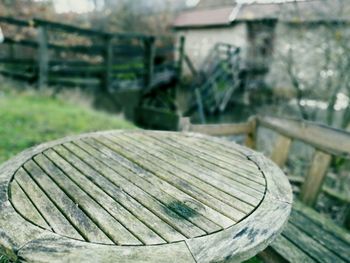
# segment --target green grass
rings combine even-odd
[[[115,129],[126,129],[135,128],[132,124],[116,116],[95,111],[85,107],[74,105],[49,96],[39,95],[33,92],[13,92],[0,86],[0,164],[19,152],[34,145],[68,135],[77,134],[85,132]]]

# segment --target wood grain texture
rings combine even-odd
[[[0,203],[0,244],[14,258],[19,257],[28,262],[60,262],[64,256],[67,261],[104,262],[175,262],[217,262],[221,261],[240,262],[256,254],[267,246],[282,229],[289,215],[291,204],[291,190],[287,180],[277,166],[261,155],[243,147],[206,136],[200,136],[189,133],[180,134],[168,132],[124,131],[116,132],[110,131],[69,137],[35,147],[24,152],[0,167],[0,184],[2,188]],[[186,147],[187,141],[194,141],[194,148]],[[243,166],[235,172],[234,166]],[[224,149],[223,158],[218,154]]]
[[[301,189],[300,198],[306,205],[312,206],[316,203],[317,199],[322,187],[328,169],[331,161],[331,155],[325,153],[320,151],[316,151],[315,153],[307,175]]]
[[[319,124],[297,120],[291,119],[285,119],[263,116],[265,117],[258,117],[258,124],[278,132],[284,136],[299,140],[311,145],[316,148],[324,151],[331,154],[341,155],[346,156],[350,156],[350,133],[346,131],[336,129]]]
[[[270,157],[278,166],[282,168],[285,164],[287,160],[289,151],[291,144],[292,140],[290,138],[280,135],[279,134],[274,145],[274,147]]]

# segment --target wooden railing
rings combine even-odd
[[[40,19],[22,20],[6,17],[0,17],[0,23],[4,31],[5,39],[1,46],[2,51],[0,57],[0,73],[8,76],[38,84],[39,87],[50,85],[99,87],[104,90],[109,90],[118,87],[119,82],[132,80],[144,87],[148,88],[154,81],[156,73],[168,69],[175,73],[180,73],[178,69],[179,65],[174,56],[175,40],[170,37],[158,37],[141,34],[133,34],[109,33],[90,29],[86,29],[70,25],[48,21]],[[36,31],[35,37],[18,38],[18,35],[10,35],[6,27],[16,27],[16,32],[31,29]],[[68,45],[63,39],[74,36],[82,39],[82,43]],[[27,53],[26,56],[15,54],[19,52],[6,52],[6,47],[10,50],[20,46],[22,53]]]
[[[295,184],[301,185],[299,197],[301,201],[310,206],[314,207],[321,191],[327,195],[346,205],[350,208],[350,198],[348,195],[342,194],[331,188],[323,185],[329,167],[333,156],[342,157],[348,159],[350,158],[350,132],[340,130],[315,123],[291,119],[285,119],[273,117],[262,116],[260,117],[252,117],[246,123],[230,124],[206,125],[199,125],[191,124],[188,118],[182,118],[179,125],[179,129],[184,131],[197,132],[215,136],[246,135],[246,141],[245,143],[248,147],[255,148],[256,137],[258,128],[263,127],[271,130],[279,134],[273,144],[273,148],[270,157],[275,163],[281,167],[285,166],[287,160],[291,145],[294,140],[303,142],[308,145],[312,146],[315,150],[308,172],[305,178],[301,176],[289,176],[290,181]],[[350,229],[350,209],[349,210],[345,224]]]

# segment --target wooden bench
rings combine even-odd
[[[295,193],[296,197],[290,219],[283,233],[274,241],[270,247],[260,254],[263,261],[272,262],[350,262],[350,232],[314,210],[318,198],[321,192],[350,207],[350,199],[346,196],[340,194],[323,184],[333,156],[350,157],[350,133],[314,123],[290,119],[283,119],[271,117],[252,117],[246,123],[210,125],[192,125],[188,118],[183,118],[180,123],[180,130],[197,132],[215,136],[245,135],[245,145],[252,148],[256,147],[258,132],[259,128],[266,128],[279,134],[274,142],[270,158],[281,167],[285,166],[293,140],[300,141],[313,147],[315,151],[306,176],[288,176],[292,183],[301,185],[300,190]],[[345,226],[350,229],[350,208],[345,221]]]

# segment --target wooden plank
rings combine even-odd
[[[148,152],[145,152],[130,146],[128,143],[124,143],[114,140],[108,136],[105,137],[109,140],[102,138],[98,138],[102,143],[111,149],[124,156],[127,158],[132,158],[134,162],[143,167],[149,167],[154,174],[165,180],[169,179],[173,180],[178,177],[181,180],[177,183],[184,185],[184,190],[189,188],[200,189],[199,192],[202,191],[207,194],[227,204],[233,208],[235,208],[236,212],[229,210],[225,213],[223,210],[222,213],[232,218],[237,220],[237,210],[247,212],[251,211],[254,206],[247,204],[236,198],[218,189],[195,177],[189,176],[181,170],[177,169],[173,166],[169,165],[163,161],[153,157],[148,156]]]
[[[181,79],[183,71],[183,65],[185,57],[185,43],[186,39],[185,36],[180,36],[179,42],[178,53],[177,71],[177,75],[179,79]],[[172,53],[173,51],[173,46],[171,51]]]
[[[151,83],[152,83],[154,72],[154,67],[155,47],[155,39],[152,37],[144,39],[144,48],[145,52],[144,57],[144,67],[145,69],[144,86],[146,89],[150,88]]]
[[[37,38],[38,42],[38,66],[39,70],[38,83],[38,88],[41,89],[47,86],[48,81],[49,61],[48,41],[48,37],[47,30],[45,27],[39,27],[38,30],[38,34]]]
[[[290,205],[274,199],[267,197],[259,207],[248,217],[236,225],[228,229],[209,236],[188,240],[186,242],[192,254],[197,262],[205,263],[216,262],[244,262],[266,248],[270,241],[274,240],[279,234],[287,220],[290,209]],[[279,221],[275,219],[279,217]]]
[[[107,211],[132,233],[145,244],[160,244],[165,243],[163,239],[158,236],[154,231],[149,228],[134,215],[128,211],[128,206],[122,206],[118,200],[120,197],[114,199],[105,192],[104,189],[100,188],[81,173],[72,171],[71,176],[75,183],[78,185]],[[55,160],[61,169],[67,172],[71,170],[67,160],[50,150],[44,154]],[[81,171],[82,166],[87,166],[78,158],[71,154],[61,146],[54,149],[64,155],[67,159],[70,158],[76,162],[77,169]],[[123,199],[129,199],[125,194]],[[71,166],[75,164],[72,160]],[[91,168],[89,171],[91,174]]]
[[[282,234],[282,235],[277,236],[274,242],[270,246],[272,250],[282,257],[285,261],[289,262],[293,262],[298,263],[296,262],[311,263],[316,263],[317,261],[311,257],[307,254],[306,254],[304,250],[299,248]],[[279,262],[281,261],[276,261]]]
[[[111,181],[104,177],[67,149],[62,146],[59,146],[54,148],[57,153],[74,167],[83,173],[77,173],[74,179],[77,184],[81,185],[84,190],[96,200],[101,200],[102,205],[112,213],[115,211],[121,214],[119,210],[117,210],[119,203],[131,213],[161,237],[168,242],[176,242],[185,239],[185,237],[170,226],[156,215],[146,208],[136,200],[134,199],[120,188],[114,186],[114,185]],[[150,241],[145,241],[145,243],[150,243]],[[114,199],[110,201],[110,197]],[[143,231],[138,232],[143,234]],[[143,239],[142,234],[140,239]],[[127,219],[127,212],[125,216]],[[150,234],[148,238],[152,237]]]
[[[193,77],[197,77],[198,73],[198,72],[191,60],[187,54],[185,54],[185,60],[186,64],[190,70],[191,73]]]
[[[291,214],[289,222],[293,225],[297,227],[303,232],[304,232],[313,239],[340,257],[346,262],[350,258],[350,243],[347,243],[342,240],[337,238],[333,233],[326,231],[319,226],[310,219],[302,214],[293,210]],[[306,250],[308,248],[303,248]]]
[[[170,156],[178,155],[177,163],[177,167],[182,159],[187,165],[189,170],[193,171],[198,169],[198,172],[203,173],[208,173],[214,181],[216,179],[228,184],[230,186],[235,185],[240,186],[243,192],[251,193],[253,195],[260,193],[264,193],[266,188],[265,185],[259,184],[255,181],[249,180],[238,172],[228,169],[222,169],[216,164],[221,161],[214,161],[204,156],[203,152],[199,151],[194,151],[184,145],[175,141],[170,141],[168,137],[159,139],[157,136],[147,135],[148,136],[138,135],[137,137],[133,136],[129,136],[129,138],[134,139],[140,142],[139,145],[145,144],[149,147],[153,147],[158,146],[159,152],[167,154]],[[263,179],[263,174],[256,168],[255,174],[251,173],[251,177],[259,176]],[[250,162],[248,159],[246,163]]]
[[[236,181],[227,180],[219,174],[215,174],[214,172],[210,172],[198,165],[197,168],[195,161],[186,159],[181,156],[165,151],[162,147],[158,147],[154,144],[149,144],[144,146],[139,143],[135,143],[131,140],[121,136],[116,139],[120,144],[134,146],[133,151],[143,151],[149,154],[150,158],[156,162],[158,161],[159,166],[168,167],[168,169],[185,173],[189,177],[194,177],[221,191],[226,193],[250,205],[255,206],[261,201],[263,194],[258,192],[253,189],[239,185]],[[175,158],[176,163],[172,162]]]
[[[9,24],[17,26],[26,27],[28,27],[32,26],[32,22],[31,20],[27,20],[12,18],[13,17],[0,16],[0,22]]]
[[[96,141],[90,140],[85,142],[86,144],[91,146],[98,150],[106,156],[112,164],[115,162],[133,172],[136,175],[129,175],[128,178],[134,183],[139,186],[143,184],[143,180],[140,179],[143,178],[149,182],[163,191],[171,195],[178,200],[198,213],[208,218],[217,224],[224,228],[228,227],[235,223],[234,221],[216,211],[212,208],[192,197],[186,193],[167,182],[159,178],[155,175],[142,168],[134,163],[111,150],[100,143]],[[128,174],[131,172],[127,172],[122,174]],[[85,144],[84,148],[88,147]]]
[[[31,178],[26,171],[21,168],[15,175],[16,181],[30,198],[32,203],[34,203],[36,207],[40,212],[41,214],[49,224],[53,231],[74,238],[84,240],[83,238],[64,216],[62,214],[59,210],[52,202],[49,198],[34,182]]]
[[[187,143],[193,145],[193,148],[200,151],[200,152],[204,153],[212,158],[212,162],[216,161],[216,165],[224,169],[230,169],[231,167],[235,167],[233,170],[241,175],[262,185],[265,185],[265,181],[262,175],[257,172],[258,168],[255,163],[249,161],[247,157],[243,155],[227,146],[234,143],[227,141],[221,139],[217,141],[219,143],[213,143],[215,142],[208,143],[202,138],[191,138],[191,136],[188,138],[182,139],[180,143],[184,145]],[[175,136],[169,136],[173,142],[178,138]],[[245,165],[239,165],[245,162]]]
[[[109,34],[102,31],[99,31],[90,29],[86,29],[67,24],[56,22],[49,21],[42,19],[37,18],[33,19],[35,26],[44,26],[51,30],[59,30],[70,33],[74,33],[87,36],[90,37],[95,36],[104,37],[109,35]]]
[[[342,262],[346,262],[339,257],[327,248],[325,247],[305,233],[303,232],[292,224],[289,222],[283,232],[283,236],[284,236],[292,242],[298,247],[303,250],[310,256],[314,259],[320,262],[325,263]]]
[[[257,120],[255,116],[254,116],[250,118],[249,117],[248,122],[250,126],[250,131],[247,133],[245,142],[245,146],[246,146],[252,149],[256,149],[257,131]]]
[[[204,231],[193,224],[180,215],[176,213],[168,207],[159,202],[159,201],[146,193],[141,189],[130,182],[111,169],[107,167],[102,163],[91,156],[81,149],[70,144],[66,144],[64,145],[87,163],[92,164],[95,170],[96,170],[116,185],[123,189],[131,196],[150,210],[178,231],[187,237],[197,236],[200,235],[204,235],[206,231]]]
[[[105,48],[104,61],[105,65],[104,76],[104,85],[102,86],[104,91],[109,91],[112,82],[112,78],[113,58],[113,47],[112,38],[108,38],[106,39],[105,40]]]
[[[299,201],[295,201],[293,204],[293,209],[307,217],[317,224],[324,230],[328,232],[332,233],[338,238],[349,244],[350,244],[350,233],[346,231],[342,228],[336,225],[331,219],[321,215],[316,211],[315,210],[308,207]]]
[[[236,222],[241,218],[245,216],[245,213],[232,207],[221,201],[212,196],[205,193],[196,187],[194,187],[187,183],[172,175],[165,172],[158,173],[152,170],[152,174],[153,173],[160,178],[158,181],[167,183],[180,190],[182,195],[185,193],[204,204],[211,207],[211,208],[230,218]],[[91,145],[97,145],[101,149],[106,150],[106,147],[109,155],[111,150],[105,145],[97,141],[92,141],[88,140],[87,143]],[[252,208],[247,208],[247,212]],[[103,138],[99,140],[103,142]],[[117,154],[113,150],[112,153]],[[124,156],[126,157],[121,158],[128,158],[128,156]],[[240,208],[243,210],[246,208]],[[166,191],[170,191],[169,189]],[[110,145],[110,143],[107,144]]]
[[[336,129],[319,124],[315,123],[290,119],[283,119],[271,117],[258,117],[258,123],[264,127],[269,128],[282,134],[287,137],[290,137],[294,139],[300,140],[317,148],[331,154],[341,155],[346,156],[350,156],[350,133],[346,131]]]
[[[137,262],[148,263],[160,262],[165,263],[181,262],[192,263],[196,263],[189,250],[184,242],[180,242],[158,246],[111,246],[101,245],[77,241],[58,236],[47,235],[41,237],[36,240],[25,245],[18,253],[19,257],[27,262],[40,262],[61,263],[63,258],[67,262],[95,262],[114,263],[118,262],[127,263],[133,263]]]
[[[195,139],[188,139],[178,140],[178,137],[174,136],[169,136],[168,140],[161,143],[172,145],[172,147],[177,148],[181,145],[181,150],[192,154],[194,159],[201,159],[205,161],[205,166],[212,165],[218,166],[214,169],[219,169],[221,174],[233,179],[236,179],[236,176],[243,177],[241,182],[246,182],[256,184],[257,189],[261,189],[261,187],[265,186],[265,181],[263,176],[256,165],[252,162],[247,159],[236,158],[233,156],[229,157],[229,155],[226,156],[219,151],[214,145],[212,146],[206,145]],[[192,146],[191,148],[185,147],[190,144]],[[237,166],[244,163],[244,166],[239,167]]]
[[[284,167],[285,164],[287,160],[292,140],[289,138],[279,134],[275,142],[272,153],[270,158],[280,167]]]
[[[71,199],[81,207],[84,211],[88,212],[90,217],[99,227],[113,242],[117,244],[139,245],[143,244],[138,239],[113,217],[111,216],[109,212],[105,210],[93,199],[76,184],[70,180],[67,174],[73,175],[79,172],[65,163],[61,163],[60,159],[55,160],[55,164],[45,156],[41,155],[34,158],[40,166],[60,188],[64,190]],[[59,168],[54,164],[60,165],[60,168]],[[70,172],[66,174],[62,171]]]
[[[70,223],[79,233],[85,240],[93,242],[109,244],[114,244],[96,225],[87,215],[85,211],[83,211],[66,195],[64,191],[57,186],[50,178],[37,164],[32,161],[28,161],[24,166],[26,170],[30,173],[32,178],[36,183],[45,193],[55,205],[67,219]],[[41,159],[41,155],[36,157],[36,160]]]
[[[145,180],[141,180],[138,182],[132,179],[138,179],[138,176],[132,173],[126,168],[125,168],[118,163],[111,162],[111,158],[103,154],[85,143],[77,142],[78,147],[79,146],[87,152],[97,160],[107,166],[127,180],[126,184],[131,182],[137,186],[145,192],[159,201],[165,206],[169,208],[187,220],[191,222],[195,225],[199,227],[208,233],[218,231],[222,229],[215,223],[202,216],[195,210],[191,208],[186,205],[181,203],[165,192],[161,191]],[[125,190],[126,186],[124,183],[123,187]],[[179,208],[178,210],[176,206],[175,207],[175,203]],[[169,204],[174,204],[173,206],[169,206]]]
[[[50,227],[42,216],[25,193],[16,181],[14,180],[11,184],[10,188],[11,194],[10,192],[12,203],[17,211],[21,211],[21,215],[30,221],[37,225],[47,229],[50,229]]]
[[[315,153],[310,167],[304,183],[301,188],[300,199],[306,204],[312,206],[316,203],[319,194],[329,166],[331,161],[331,156],[325,153],[320,151],[316,151]]]
[[[249,133],[251,129],[250,125],[247,123],[239,123],[237,124],[209,124],[203,125],[205,124],[199,125],[194,125],[192,124],[189,129],[189,131],[201,133],[214,136],[224,136],[237,135]]]

